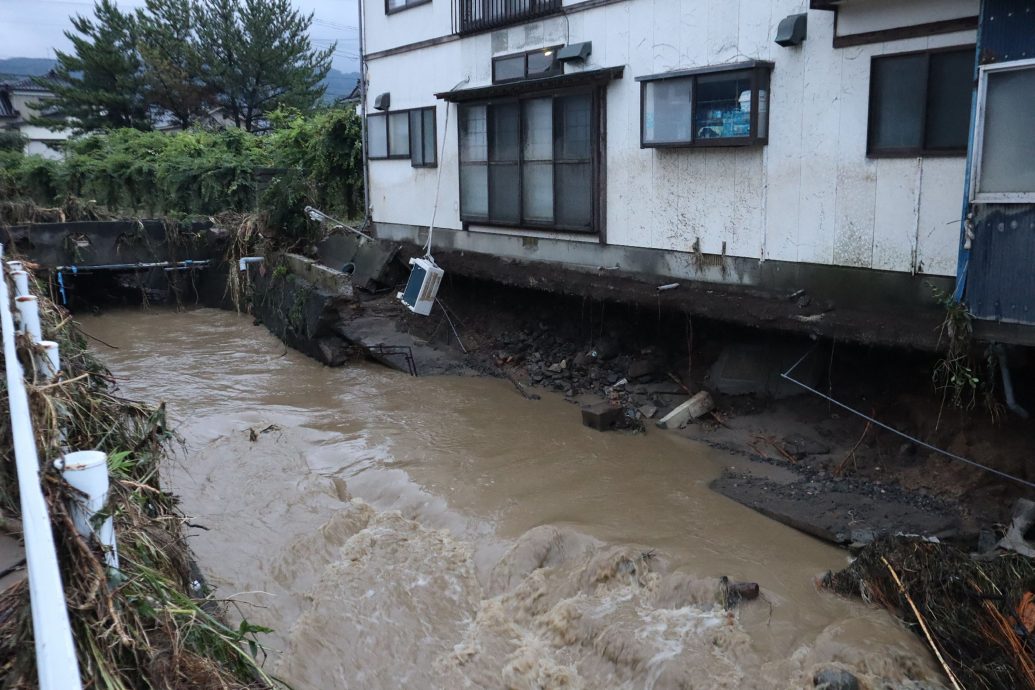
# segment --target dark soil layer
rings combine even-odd
[[[825,393],[916,438],[1030,481],[1035,479],[1035,467],[1028,458],[1035,443],[1034,426],[1000,407],[992,413],[979,399],[969,411],[951,407],[931,382],[938,355],[811,340],[729,325],[662,308],[651,310],[446,276],[434,313],[427,317],[416,316],[397,304],[393,292],[367,297],[349,318],[369,331],[372,316],[393,320],[392,329],[374,329],[382,342],[418,343],[427,371],[483,374],[507,377],[523,395],[553,391],[580,405],[607,399],[622,407],[630,429],[658,433],[652,423],[699,390],[710,390],[716,402],[716,412],[689,423],[677,433],[732,452],[732,467],[713,487],[746,505],[826,539],[844,544],[887,532],[936,535],[974,545],[979,529],[1002,529],[1015,499],[1031,490],[926,449],[783,381],[777,398],[764,394],[728,395],[717,392],[708,372],[729,345],[748,344],[797,356],[812,351],[799,374]],[[1024,385],[1033,370],[1030,355],[1022,351],[1013,369],[1020,404],[1035,410],[1035,390]],[[342,322],[335,330],[347,334],[351,325]],[[438,351],[443,358],[438,364],[428,351]]]

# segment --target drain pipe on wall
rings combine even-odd
[[[1019,405],[1016,401],[1009,367],[1007,359],[1007,354],[1005,346],[999,342],[992,345],[992,351],[997,357],[1001,373],[1004,392],[1004,397],[1007,407],[1019,417],[1023,419],[1029,419],[1029,414],[1026,409]]]
[[[369,162],[367,152],[367,67],[365,45],[365,29],[364,20],[366,0],[359,0],[357,4],[358,8],[358,17],[360,76],[359,80],[360,96],[361,142],[362,167],[363,171],[363,194],[364,198],[363,211],[363,217],[360,227],[366,230],[370,220]]]

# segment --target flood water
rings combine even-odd
[[[165,468],[165,484],[181,497],[197,559],[220,598],[236,600],[248,621],[269,626],[267,668],[300,690],[351,688],[805,688],[816,669],[831,665],[851,669],[871,688],[941,687],[925,648],[886,612],[815,590],[813,576],[846,563],[846,554],[744,508],[707,488],[729,456],[652,429],[646,436],[596,432],[580,425],[578,408],[557,397],[526,401],[507,382],[470,378],[416,378],[368,364],[329,369],[289,349],[246,316],[206,309],[182,312],[125,310],[78,319],[86,332],[120,348],[95,347],[129,398],[167,403],[170,419],[188,447]],[[718,576],[760,582],[764,597],[727,613],[717,602]]]

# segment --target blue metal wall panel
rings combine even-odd
[[[974,236],[968,258],[965,252],[961,254],[961,262],[966,261],[965,301],[971,313],[978,318],[1035,325],[1035,204],[973,204]],[[1035,58],[1035,0],[983,0],[978,36],[978,58],[980,65]]]
[[[980,32],[979,63],[984,64],[1035,58],[1035,0],[985,0],[982,5],[980,20]]]
[[[977,207],[969,269],[971,277],[967,286],[967,304],[972,314],[980,318],[1019,323],[1035,323],[1035,207],[1025,204],[984,204]]]

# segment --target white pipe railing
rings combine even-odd
[[[81,690],[78,664],[60,575],[50,519],[40,482],[40,467],[22,368],[18,360],[10,298],[5,275],[7,267],[0,261],[0,324],[3,334],[3,347],[17,477],[20,498],[32,621],[40,690]],[[0,245],[0,260],[4,246]]]
[[[249,256],[239,258],[238,262],[239,266],[239,271],[245,271],[248,264],[255,264],[264,262],[264,256]]]

